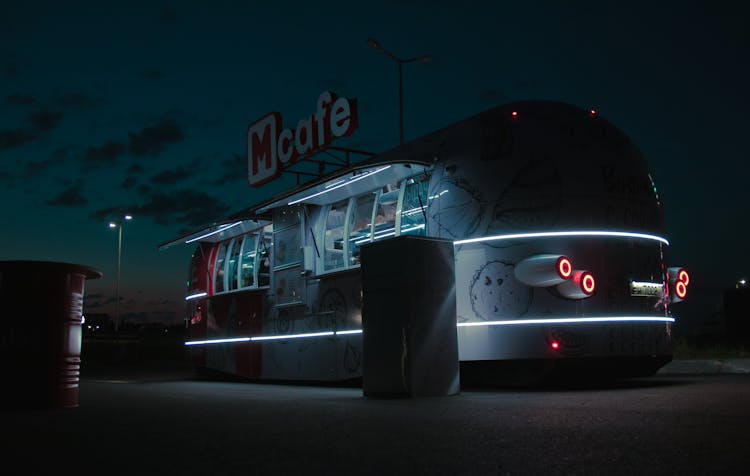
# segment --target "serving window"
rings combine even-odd
[[[356,265],[360,263],[360,244],[371,241],[373,216],[373,208],[375,201],[376,193],[369,193],[358,197],[354,200],[353,207],[349,222],[348,257],[348,261],[350,265]]]
[[[426,218],[428,198],[428,177],[423,177],[418,179],[414,178],[407,179],[405,184],[401,211],[400,230],[400,234],[421,235],[426,235]]]
[[[249,233],[221,243],[217,246],[213,277],[214,288],[212,293],[216,294],[261,286],[268,286],[270,279],[270,252],[272,232],[272,227],[269,225],[263,229],[262,233]]]
[[[239,276],[239,266],[242,238],[241,237],[230,240],[229,248],[226,277],[227,275],[227,290],[233,290],[238,288]]]
[[[323,265],[323,273],[327,272],[360,266],[360,249],[363,244],[403,234],[426,234],[425,216],[427,205],[427,195],[428,177],[422,177],[385,185],[377,190],[337,202],[330,206],[325,215]]]
[[[347,199],[332,205],[327,215],[324,236],[324,270],[327,271],[343,268],[345,263],[344,258],[344,246],[345,226],[349,200]]]
[[[253,234],[244,236],[242,243],[240,273],[240,287],[244,288],[253,286],[255,282],[254,276],[256,251],[256,239],[257,235]]]
[[[214,278],[214,293],[217,293],[225,291],[225,284],[224,280],[225,274],[225,259],[228,243],[224,242],[218,246],[216,260],[215,259]]]
[[[395,231],[398,201],[400,190],[400,184],[395,183],[383,187],[378,194],[375,211],[374,224],[373,240],[378,240],[396,235]]]

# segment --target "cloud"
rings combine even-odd
[[[109,141],[100,147],[90,147],[86,149],[85,156],[85,161],[90,164],[96,164],[104,162],[109,163],[113,162],[127,150],[126,146],[121,143],[113,141]]]
[[[135,133],[129,132],[129,141],[109,140],[104,145],[88,147],[85,152],[84,159],[88,166],[104,163],[112,164],[121,156],[128,152],[135,156],[152,155],[162,151],[169,144],[181,141],[183,137],[181,126],[175,120],[167,118],[162,120]],[[127,171],[131,173],[138,173],[143,171],[142,167],[133,165]]]
[[[128,176],[123,180],[122,184],[122,188],[126,189],[130,189],[134,187],[137,183],[137,179],[136,178],[132,176]]]
[[[89,215],[94,221],[106,221],[129,213],[138,218],[149,218],[158,224],[165,225],[178,224],[193,227],[200,226],[212,222],[228,213],[230,207],[218,199],[203,192],[186,189],[182,189],[168,192],[140,193],[147,196],[146,201],[140,204],[127,206],[121,205],[108,207],[96,210]]]
[[[184,138],[181,126],[174,120],[170,118],[165,118],[152,126],[146,127],[137,133],[129,133],[129,144],[130,152],[136,156],[153,155],[162,151],[167,145],[181,141]]]
[[[83,108],[92,107],[96,105],[98,102],[86,94],[78,92],[79,93],[67,93],[59,95],[55,100],[55,103],[60,107],[65,109],[72,108]]]
[[[79,179],[76,183],[65,189],[46,203],[53,206],[74,207],[79,207],[87,204],[88,200],[81,194],[82,183]]]
[[[35,106],[39,104],[38,99],[30,94],[23,93],[17,92],[6,97],[6,102],[11,105],[16,106]]]
[[[171,185],[191,177],[194,172],[190,169],[186,167],[178,167],[177,169],[171,170],[165,170],[156,174],[151,177],[150,181],[155,184],[162,185]]]
[[[235,181],[246,179],[247,167],[246,159],[244,155],[234,153],[230,158],[221,161],[220,166],[223,170],[222,174],[217,178],[210,182],[213,185],[220,185]]]
[[[104,221],[109,221],[117,217],[123,216],[126,212],[124,207],[116,206],[108,207],[96,210],[89,215],[93,220],[101,222]]]
[[[27,116],[27,120],[31,127],[40,132],[45,132],[54,129],[59,123],[63,117],[63,113],[54,111],[44,110],[40,110],[31,113]]]
[[[43,160],[27,162],[24,167],[22,175],[27,178],[39,177],[43,172],[56,165],[61,165],[64,161],[66,157],[53,154],[51,158]]]
[[[15,148],[34,141],[38,138],[38,134],[32,131],[24,129],[18,129],[14,130],[4,130],[0,131],[0,150]]]
[[[211,222],[224,215],[229,211],[229,206],[217,199],[203,192],[189,189],[183,189],[165,193],[158,192],[150,195],[149,201],[137,207],[133,212],[138,216],[146,216],[152,218],[156,223],[164,225],[175,224],[180,224],[192,226],[199,226]]]
[[[26,118],[27,126],[22,128],[4,130],[0,131],[0,150],[15,148],[37,140],[45,133],[57,127],[62,119],[64,113],[60,112],[43,109],[29,113]]]

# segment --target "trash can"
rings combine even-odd
[[[365,245],[361,248],[361,262],[363,301],[363,392],[365,396],[384,397],[412,397],[445,396],[458,394],[460,389],[459,372],[453,242],[449,240],[407,235]]]
[[[82,311],[85,280],[99,278],[103,275],[93,268],[77,264],[37,261],[0,261],[0,299],[2,303],[0,330],[0,357],[5,367],[6,376],[1,394],[2,410],[11,410],[19,408],[48,408],[77,407],[79,403],[79,374],[81,359]]]

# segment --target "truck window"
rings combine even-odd
[[[244,288],[249,287],[254,285],[254,274],[256,250],[255,249],[257,235],[246,235],[243,240],[242,244],[240,266],[240,287]]]
[[[228,286],[227,290],[233,290],[238,288],[238,277],[241,240],[241,236],[240,238],[231,239],[229,246],[229,256],[227,266],[227,282]]]
[[[270,250],[272,243],[273,225],[268,225],[263,229],[258,246],[257,258],[258,278],[258,286],[266,286],[270,285],[270,271],[271,263]]]
[[[394,236],[395,234],[395,225],[397,205],[399,193],[399,184],[395,183],[391,185],[384,186],[379,195],[377,201],[374,223],[374,229],[373,240],[377,240]]]
[[[344,228],[348,202],[348,198],[332,205],[328,213],[326,220],[324,243],[324,270],[327,271],[344,267]]]
[[[425,218],[427,210],[427,196],[428,180],[425,178],[412,178],[407,180],[405,187],[402,209],[401,218],[400,234],[425,235],[426,233],[425,226],[426,228]]]
[[[224,243],[219,244],[217,252],[216,260],[214,270],[214,293],[224,292],[225,288],[224,278],[225,276],[225,259],[227,248],[228,243],[224,242]]]
[[[375,202],[376,193],[369,193],[356,198],[352,212],[350,215],[349,234],[349,265],[358,265],[360,262],[360,244],[370,241],[371,236],[373,207]]]

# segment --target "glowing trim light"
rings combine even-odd
[[[663,288],[663,283],[649,282],[641,282],[633,281],[630,283],[634,286],[650,287],[655,288],[659,288],[659,289]]]
[[[326,332],[311,333],[299,334],[280,335],[274,336],[259,336],[250,338],[251,341],[280,340],[292,339],[301,338],[314,337],[333,336],[335,332],[331,331]]]
[[[402,216],[406,216],[415,214],[420,213],[420,214],[424,212],[425,207],[420,207],[416,208],[413,208],[402,212]]]
[[[192,239],[185,241],[186,244],[189,243],[208,237],[226,230],[241,224],[242,222],[243,221],[239,221],[232,224],[224,225],[223,225],[216,230]]]
[[[613,322],[662,322],[675,323],[675,317],[647,316],[615,316],[610,317],[568,318],[529,319],[479,322],[468,322],[458,323],[456,327],[502,326],[507,325],[554,324]],[[354,330],[334,331],[300,334],[232,338],[195,341],[189,341],[185,342],[186,346],[210,344],[229,343],[276,340],[283,340],[299,338],[326,337],[361,334],[363,333],[363,329],[352,329]]]
[[[186,346],[210,344],[229,343],[275,340],[283,340],[300,338],[321,337],[327,337],[345,335],[362,334],[362,329],[355,329],[353,330],[320,332],[316,333],[296,334],[283,335],[265,336],[247,337],[235,338],[217,339],[194,341],[190,341],[184,342]]]
[[[185,342],[185,346],[198,345],[209,344],[226,343],[243,342],[247,342],[251,340],[251,338],[247,337],[241,338],[235,338],[219,339],[196,341],[189,341]]]
[[[549,232],[527,233],[500,235],[460,240],[454,241],[454,245],[458,245],[478,242],[515,239],[530,238],[560,237],[571,236],[611,236],[618,237],[637,238],[658,241],[663,243],[669,246],[669,241],[662,237],[655,235],[629,232],[611,231],[595,231],[569,231]]]
[[[446,193],[450,192],[448,191],[450,190],[444,190],[432,196],[428,196],[428,200],[433,200],[438,198]]]
[[[458,323],[457,327],[497,326],[506,325],[546,324],[584,323],[611,322],[675,322],[674,317],[640,316],[620,316],[616,317],[599,317],[577,318],[560,318],[538,319],[527,319],[480,322],[468,322]]]
[[[185,301],[186,301],[199,298],[202,297],[207,296],[207,292],[201,292],[199,293],[193,294],[185,297]]]
[[[395,236],[395,228],[390,228],[387,230],[383,230],[379,232],[376,232],[376,236],[374,236],[373,241],[391,236]],[[408,232],[423,228],[426,226],[424,224],[416,225],[415,226],[402,228],[401,231],[402,234]],[[356,244],[360,244],[371,241],[369,237],[358,239],[353,242]],[[394,231],[388,231],[392,229]],[[384,233],[379,235],[378,233]]]
[[[337,189],[346,185],[348,185],[365,178],[387,169],[391,167],[391,165],[387,165],[376,170],[364,173],[351,179],[335,185],[321,191],[293,201],[289,202],[288,205],[292,205],[323,194]]]

